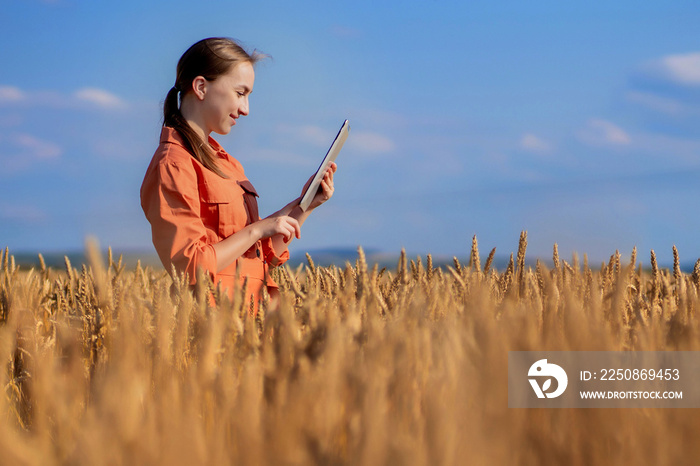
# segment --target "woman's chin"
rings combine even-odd
[[[224,126],[226,127],[219,128],[214,130],[215,133],[222,135],[226,135],[230,133],[232,128],[231,126]]]

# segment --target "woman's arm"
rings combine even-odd
[[[217,272],[220,272],[231,265],[259,240],[270,237],[280,238],[280,241],[289,242],[293,236],[300,237],[300,225],[296,218],[286,215],[278,215],[280,216],[271,217],[252,223],[232,235],[213,245],[216,256],[216,262]]]

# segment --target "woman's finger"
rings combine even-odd
[[[300,225],[298,221],[294,218],[292,217],[286,217],[288,221],[287,225],[289,229],[289,237],[291,241],[292,236],[295,236],[298,240],[300,237]]]
[[[284,242],[287,243],[291,241],[292,237],[294,234],[294,230],[291,226],[287,225],[285,225],[284,234],[283,232],[284,238]]]
[[[324,180],[321,183],[325,200],[327,200],[332,196],[334,189],[331,185]]]
[[[324,180],[327,184],[332,190],[333,184],[333,174],[332,170],[329,169],[326,173],[324,177]]]
[[[295,218],[291,217],[287,217],[288,221],[287,225],[289,229],[290,237],[294,236],[298,238],[300,237],[300,226],[298,222]]]

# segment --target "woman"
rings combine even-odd
[[[289,257],[287,246],[293,237],[299,238],[301,226],[310,212],[332,197],[335,163],[328,170],[308,210],[302,211],[298,206],[300,197],[265,219],[259,217],[257,203],[258,194],[246,176],[240,163],[232,157],[211,137],[209,133],[228,134],[238,118],[249,114],[249,99],[254,83],[254,64],[263,56],[255,52],[250,54],[229,38],[208,38],[193,44],[179,60],[175,85],[168,93],[164,105],[164,122],[159,145],[147,170],[141,189],[141,205],[152,229],[153,243],[166,270],[187,273],[191,285],[195,284],[199,268],[209,274],[215,284],[221,283],[231,297],[236,285],[237,270],[240,285],[247,280],[247,300],[254,300],[253,312],[257,313],[263,285],[274,298],[278,287],[268,275],[269,267],[283,264]]]

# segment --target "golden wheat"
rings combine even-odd
[[[693,440],[700,426],[695,410],[607,409],[516,410],[507,408],[507,353],[516,350],[698,350],[699,262],[691,276],[681,272],[675,248],[673,273],[658,268],[653,250],[651,274],[638,267],[636,247],[624,268],[618,251],[597,272],[574,256],[569,265],[554,246],[552,270],[538,260],[534,270],[526,265],[527,233],[522,231],[516,256],[501,273],[493,268],[494,248],[481,271],[476,236],[472,240],[471,266],[437,267],[430,255],[409,260],[403,250],[394,271],[370,266],[361,247],[354,265],[320,267],[307,255],[307,265],[275,268],[272,276],[280,284],[281,298],[274,309],[267,298],[254,319],[240,289],[230,298],[201,275],[197,291],[190,290],[184,277],[138,265],[130,271],[109,252],[105,262],[93,241],[85,246],[89,263],[77,271],[66,257],[64,271],[48,268],[40,257],[41,270],[20,271],[8,250],[0,251],[0,359],[4,364],[0,379],[5,394],[0,399],[0,464],[515,464],[678,464],[699,456],[700,448]]]

